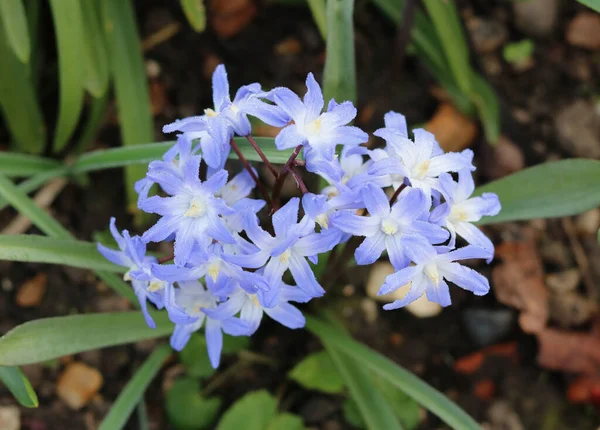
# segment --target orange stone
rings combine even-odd
[[[103,382],[102,374],[96,369],[81,362],[74,362],[69,364],[60,376],[57,382],[57,394],[69,407],[75,410],[81,409],[84,406],[96,395],[102,386]]]

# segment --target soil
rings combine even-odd
[[[449,396],[489,429],[595,429],[600,423],[598,412],[592,405],[569,403],[566,390],[574,376],[541,368],[536,361],[538,346],[535,337],[524,333],[517,322],[517,311],[498,302],[493,294],[479,299],[454,288],[453,305],[434,318],[420,319],[405,311],[387,312],[378,310],[374,320],[363,312],[365,268],[347,272],[326,298],[314,304],[313,310],[332,309],[346,322],[354,337],[391,358]],[[175,21],[181,25],[177,34],[145,52],[145,59],[161,70],[151,81],[157,140],[163,140],[159,128],[174,119],[196,114],[211,104],[210,76],[216,63],[226,64],[232,90],[249,82],[260,82],[266,87],[284,85],[302,93],[306,74],[313,71],[320,82],[324,61],[324,46],[307,8],[269,2],[257,4],[257,14],[246,27],[230,38],[219,37],[211,27],[199,35],[190,29],[176,1],[156,0],[135,3],[142,40]],[[582,7],[579,3],[563,1],[557,23],[546,37],[535,38],[534,64],[528,70],[518,72],[503,60],[500,48],[486,55],[471,54],[474,62],[497,91],[502,107],[502,132],[524,156],[527,165],[574,156],[562,147],[555,129],[556,111],[597,92],[600,72],[598,54],[569,46],[564,37],[565,26]],[[39,409],[20,409],[23,430],[93,429],[156,342],[144,343],[95,351],[25,369],[40,398]],[[368,1],[357,1],[355,16],[359,125],[370,132],[382,125],[383,114],[392,109],[406,114],[409,124],[423,124],[431,118],[438,105],[434,81],[415,57],[406,57],[399,73],[393,69],[396,28]],[[46,265],[0,262],[0,329],[3,333],[22,322],[49,316],[125,310],[129,305],[86,271]],[[352,428],[343,418],[340,398],[302,389],[285,375],[306,353],[320,349],[318,341],[307,332],[290,330],[266,321],[251,342],[251,351],[277,359],[277,366],[254,365],[231,376],[216,391],[228,405],[252,389],[265,388],[278,395],[289,411],[300,415],[313,428],[331,430]],[[72,182],[56,200],[51,212],[80,239],[91,240],[94,232],[105,231],[110,216],[116,216],[121,227],[132,226],[131,217],[125,212],[121,170],[89,174],[86,187]],[[67,362],[74,359],[84,361],[101,372],[105,380],[99,394],[82,410],[72,411],[56,395],[56,379]],[[498,242],[518,239],[527,227],[536,229],[539,247],[551,244],[574,266],[569,237],[560,221],[499,225],[485,230]],[[475,17],[498,21],[507,29],[509,42],[528,38],[514,23],[511,1],[459,1],[461,13],[467,22]],[[165,415],[162,384],[178,363],[173,362],[154,380],[146,396],[152,429],[169,428]],[[48,289],[40,306],[22,309],[14,303],[17,288],[40,271],[48,275]],[[482,366],[470,375],[456,372],[456,361],[493,344],[509,345],[510,354],[488,355]],[[479,184],[490,180],[496,155],[480,134],[473,144]],[[111,109],[94,145],[98,148],[119,146],[115,106]],[[497,314],[509,315],[502,324],[503,334],[483,342],[477,332],[479,320],[492,321]],[[591,262],[600,255],[597,242],[587,237],[582,242]],[[544,270],[549,273],[565,269],[563,262],[543,255]],[[426,414],[420,429],[446,428],[435,416]],[[497,418],[499,408],[517,416],[516,422]],[[9,393],[1,388],[0,405],[15,404]],[[0,214],[3,225],[15,215],[11,209]],[[282,53],[281,42],[292,40],[291,52]],[[593,267],[590,277],[599,286],[600,273]],[[126,428],[138,429],[135,413]],[[225,358],[220,373],[233,363],[231,358]],[[489,62],[499,63],[501,69],[490,72]],[[483,274],[491,277],[491,267],[480,267]],[[47,31],[52,33],[48,16]]]

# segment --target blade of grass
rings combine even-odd
[[[327,16],[325,0],[308,0],[308,4],[312,14],[315,23],[323,39],[323,40],[327,40]]]
[[[141,367],[136,372],[134,376],[120,393],[107,415],[101,423],[98,430],[119,430],[123,428],[134,409],[141,399],[146,389],[150,383],[170,356],[172,351],[169,345],[162,345],[154,350]]]
[[[106,0],[103,4],[103,26],[108,42],[108,50],[118,107],[122,141],[124,146],[130,146],[152,141],[153,129],[148,87],[132,2],[119,0]],[[145,175],[145,168],[141,166],[128,166],[126,170],[126,190],[128,198],[129,210],[135,213],[138,209],[136,204],[137,198],[134,188],[134,183]]]
[[[190,25],[194,31],[199,32],[203,32],[206,27],[206,10],[204,6],[204,0],[180,0],[183,11]]]
[[[105,91],[104,94],[97,98],[94,98],[89,109],[89,114],[80,137],[75,148],[75,153],[79,155],[88,149],[89,146],[92,142],[105,116],[109,97],[108,91]]]
[[[368,368],[382,377],[436,415],[453,429],[462,430],[481,430],[480,426],[458,406],[441,393],[419,378],[382,355],[376,352],[347,336],[340,335],[340,332],[321,320],[307,315],[307,329],[317,336],[322,340],[354,360],[362,366]]]
[[[157,326],[154,330],[146,325],[143,315],[138,311],[127,312],[75,315],[60,317],[43,318],[27,322],[14,328],[0,338],[0,366],[11,366],[37,363],[80,352],[165,336],[171,333],[173,326],[165,312],[156,312],[152,314]]]
[[[0,380],[13,395],[18,402],[23,406],[29,408],[35,408],[39,406],[39,402],[36,394],[28,379],[18,367],[0,367]]]
[[[13,145],[19,150],[32,153],[42,153],[45,143],[45,127],[40,107],[37,100],[34,86],[30,78],[29,66],[21,63],[7,44],[6,38],[0,36],[0,95],[0,107],[7,126],[11,135]],[[0,34],[4,34],[4,26],[0,20]]]
[[[87,269],[114,272],[124,272],[124,268],[109,262],[96,250],[96,245],[89,242],[79,241],[68,239],[59,239],[43,236],[27,234],[29,235],[0,235],[0,260],[58,264]]]
[[[83,24],[85,29],[83,42],[84,54],[84,87],[90,94],[96,98],[100,98],[104,96],[108,88],[109,78],[108,55],[106,51],[105,40],[101,27],[101,20],[99,14],[99,5],[93,4],[96,0],[88,0],[87,4],[82,9],[82,14]]]
[[[59,161],[51,159],[37,156],[5,151],[6,152],[0,152],[0,174],[10,177],[24,177],[44,172],[58,168],[62,163]]]
[[[348,100],[356,104],[356,71],[354,47],[353,13],[354,5],[354,0],[328,0],[326,13],[327,21],[327,32],[326,57],[323,81],[325,103],[333,98],[340,102]]]
[[[60,166],[60,167],[33,175],[28,179],[20,183],[17,187],[21,193],[27,194],[36,190],[49,181],[55,178],[68,175],[70,171],[70,167],[66,166]],[[0,195],[0,210],[4,209],[8,205],[8,201]]]
[[[54,23],[54,27],[57,41],[60,89],[59,102],[59,111],[52,150],[59,152],[65,147],[76,128],[82,108],[84,89],[84,68],[81,63],[85,53],[83,43],[85,37],[82,26],[82,18],[81,3],[77,0],[49,0]]]
[[[600,13],[600,0],[577,0],[582,4],[583,4],[597,12]]]
[[[30,58],[30,42],[25,9],[21,0],[2,0],[0,3],[0,19],[2,20],[6,39],[8,44],[19,60],[23,63],[28,63]]]
[[[478,111],[486,138],[490,144],[495,145],[500,137],[500,105],[496,94],[491,86],[480,74],[473,72],[473,76],[472,80],[473,86],[472,99]]]
[[[469,52],[458,13],[452,0],[445,1],[433,0],[422,0],[434,25],[437,34],[442,45],[452,73],[460,89],[467,94],[471,93],[472,85],[471,81],[472,73],[469,60]]]

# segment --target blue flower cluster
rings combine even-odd
[[[258,328],[264,313],[290,329],[304,327],[305,316],[291,303],[304,303],[325,293],[309,263],[317,263],[318,256],[355,237],[364,238],[354,253],[357,265],[372,264],[385,252],[397,272],[388,276],[379,294],[386,294],[410,282],[410,291],[401,299],[385,305],[384,309],[397,309],[423,296],[444,306],[451,304],[447,281],[481,296],[490,290],[486,278],[457,261],[474,258],[492,260],[494,250],[492,242],[472,223],[499,212],[501,206],[495,193],[474,197],[472,150],[445,154],[431,133],[421,129],[413,131],[414,140],[410,140],[404,116],[390,111],[385,116],[385,127],[373,133],[385,141],[384,148],[368,150],[364,145],[369,135],[350,124],[358,113],[352,103],[329,101],[326,111],[322,91],[311,73],[306,80],[307,90],[303,100],[286,87],[264,92],[258,83],[241,87],[232,102],[224,66],[218,66],[213,76],[214,109],[206,109],[204,115],[180,120],[164,127],[164,132],[179,132],[177,142],[161,159],[150,163],[146,177],[136,184],[139,208],[161,218],[141,236],[132,236],[126,231],[119,233],[111,219],[111,230],[121,251],[98,245],[99,251],[109,260],[128,269],[123,279],[131,281],[149,327],[155,325],[147,309],[147,302],[166,309],[175,326],[170,345],[181,351],[193,333],[204,326],[210,360],[215,368],[219,364],[223,334],[251,336]],[[234,143],[233,136],[246,136],[252,141],[249,114],[272,126],[283,127],[274,142],[279,151],[290,151],[290,160],[275,179],[281,181],[287,172],[302,180],[293,170],[299,166],[325,179],[329,184],[316,195],[303,188],[303,199],[293,198],[280,208],[271,202],[249,197],[261,180],[247,161],[244,170],[231,178],[224,166]],[[146,255],[147,242],[173,242],[174,255],[161,260]],[[258,213],[269,204],[271,209],[270,224],[262,227]],[[468,244],[456,249],[458,235]],[[155,183],[161,194],[149,195]],[[301,151],[304,160],[293,162]]]

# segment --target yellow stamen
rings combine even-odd
[[[430,165],[431,161],[428,159],[424,161],[423,161],[416,165],[413,171],[414,175],[417,179],[423,179],[426,175],[428,172]]]
[[[213,109],[207,108],[209,109],[205,109],[204,112],[208,117],[214,117],[218,115]]]
[[[381,229],[384,233],[388,235],[392,235],[397,233],[399,228],[397,223],[390,219],[386,219],[382,221],[381,225]]]

